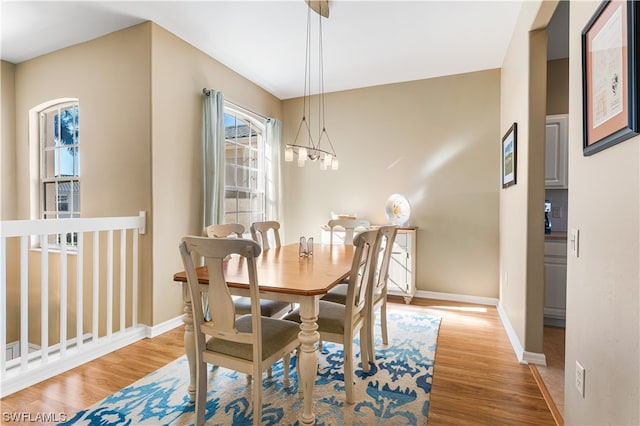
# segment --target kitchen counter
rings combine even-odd
[[[567,239],[567,232],[553,231],[549,234],[545,234],[545,240],[548,241],[566,241]]]

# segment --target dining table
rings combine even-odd
[[[316,244],[311,255],[301,256],[298,242],[264,250],[256,259],[258,283],[261,298],[283,301],[298,304],[301,320],[299,336],[300,346],[298,353],[298,384],[303,396],[303,409],[299,416],[300,423],[306,425],[315,424],[314,397],[315,378],[318,366],[318,348],[319,337],[317,321],[319,312],[319,299],[333,287],[344,280],[350,273],[355,249],[353,245],[338,245]],[[195,400],[196,379],[195,358],[195,342],[192,305],[185,270],[174,274],[173,280],[182,285],[184,308],[183,322],[185,323],[184,344],[190,372],[190,383],[188,389],[190,400]],[[225,277],[232,295],[249,296],[249,282],[245,258],[234,255],[225,264]],[[197,278],[203,293],[207,292],[209,278],[206,266],[197,268]]]

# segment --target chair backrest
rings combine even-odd
[[[380,251],[380,239],[377,238],[378,234],[378,230],[369,230],[358,234],[354,240],[355,251],[348,282],[348,287],[346,299],[346,318],[352,318],[362,312],[366,307],[366,296],[369,294],[368,289],[373,280],[373,272],[375,272],[378,255]]]
[[[383,226],[378,229],[379,233],[378,238],[380,241],[378,246],[381,250],[384,244],[384,249],[379,257],[379,259],[371,290],[375,294],[382,293],[385,289],[387,284],[389,267],[394,244],[397,232],[397,228],[394,226]]]
[[[261,333],[259,294],[255,258],[261,253],[261,249],[256,242],[246,239],[224,239],[190,236],[185,236],[182,240],[179,248],[185,269],[192,302],[200,300],[201,291],[193,258],[194,254],[204,257],[205,263],[208,269],[209,283],[207,293],[211,317],[210,321],[205,322],[202,303],[192,303],[194,322],[198,350],[203,350],[205,343],[205,334],[216,338],[253,345],[254,359],[261,359],[261,345],[259,337]],[[251,300],[252,322],[252,329],[250,333],[238,332],[235,327],[236,317],[234,303],[225,278],[224,272],[225,264],[224,259],[231,254],[236,254],[245,258],[247,265]]]
[[[276,221],[265,221],[261,222],[255,222],[251,224],[250,228],[252,239],[260,244],[262,249],[265,250],[272,248],[276,248],[281,246],[281,243],[279,231],[280,227],[280,223]],[[272,247],[269,241],[269,230],[271,230],[276,244]]]
[[[334,237],[334,227],[343,228],[345,232],[344,244],[353,244],[354,240],[354,233],[356,229],[366,230],[370,228],[370,223],[368,220],[360,219],[334,219],[327,222],[330,229],[330,244],[334,243],[333,239]]]
[[[226,238],[230,236],[235,236],[238,238],[242,238],[245,231],[243,224],[233,223],[229,224],[210,225],[206,229],[207,233],[207,237],[212,238]]]

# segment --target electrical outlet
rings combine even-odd
[[[584,398],[585,394],[585,368],[581,365],[579,361],[576,361],[576,372],[575,376],[576,382],[575,381],[576,387],[581,396]]]
[[[561,218],[562,216],[562,211],[561,207],[553,207],[552,210],[552,218]]]

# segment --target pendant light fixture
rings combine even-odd
[[[297,156],[298,167],[304,167],[306,160],[319,161],[321,170],[338,170],[339,164],[335,150],[327,132],[325,124],[323,66],[323,56],[322,17],[329,18],[328,0],[307,0],[308,5],[306,43],[304,89],[302,118],[297,131],[296,136],[292,144],[287,144],[285,148],[285,161],[290,162],[294,161],[294,155]],[[317,97],[318,109],[318,133],[315,141],[311,129],[311,25],[312,10],[318,15],[318,79],[319,93]],[[305,145],[303,141],[305,137],[307,141]]]

